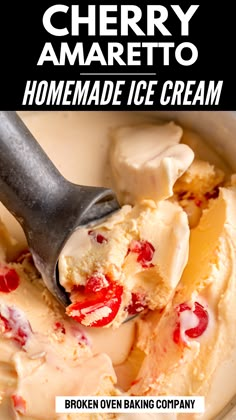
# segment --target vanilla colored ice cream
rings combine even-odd
[[[8,263],[3,256],[1,260],[0,273],[0,349],[0,373],[1,377],[0,386],[1,403],[0,407],[1,419],[8,419],[15,418],[16,413],[34,419],[55,419],[54,404],[54,395],[93,395],[113,392],[113,388],[116,378],[111,361],[106,354],[93,355],[91,349],[88,336],[80,325],[66,317],[63,310],[47,291],[34,267],[29,252],[19,256],[14,262]],[[81,377],[86,377],[86,382],[81,381]],[[91,374],[96,370],[96,378]]]
[[[183,133],[182,128],[172,122],[164,124],[160,125],[154,124],[123,127],[114,130],[112,134],[112,141],[110,149],[110,155],[111,169],[113,180],[113,184],[121,203],[135,204],[145,199],[150,199],[156,202],[161,201],[173,195],[173,186],[178,178],[183,174],[190,165],[194,158],[194,154],[191,148],[184,144],[179,144]]]
[[[110,121],[108,113],[104,131],[94,161],[94,182],[91,177],[92,163],[85,184],[113,186],[122,207],[107,219],[93,225],[80,228],[73,234],[63,250],[59,262],[60,283],[70,294],[71,304],[64,310],[45,287],[25,243],[20,244],[1,222],[0,227],[0,420],[42,420],[115,419],[119,420],[160,419],[214,419],[233,396],[235,391],[236,317],[235,305],[236,291],[236,188],[235,177],[224,162],[198,135],[171,121],[166,123],[132,117],[118,113],[115,119]],[[119,395],[138,396],[204,396],[206,411],[202,414],[55,414],[55,395],[79,396]],[[78,134],[74,128],[78,122],[76,113],[40,113],[36,116],[25,117],[26,123],[38,139],[52,136],[50,120],[63,136],[68,129],[68,141]],[[89,145],[89,132],[84,127],[84,137]],[[134,315],[138,316],[125,324],[126,317]],[[98,171],[95,163],[102,165]],[[99,116],[96,124],[102,124]]]
[[[87,326],[119,326],[127,317],[149,309],[163,310],[169,300],[179,281],[188,258],[189,238],[189,226],[186,212],[175,202],[165,200],[173,195],[173,187],[177,179],[188,169],[194,158],[194,153],[190,147],[180,143],[182,128],[172,123],[159,125],[155,124],[121,127],[113,132],[109,155],[110,164],[115,190],[123,208],[98,226],[78,229],[69,240],[62,252],[59,262],[60,283],[70,295],[72,303],[67,309],[68,315]]]
[[[179,281],[188,258],[189,238],[189,231],[187,215],[178,204],[165,201],[161,201],[156,204],[152,201],[140,203],[133,207],[126,205],[103,223],[92,228],[82,228],[75,232],[63,251],[59,264],[61,283],[70,294],[72,303],[67,309],[67,314],[87,326],[106,326],[111,324],[115,327],[119,326],[127,317],[146,309],[163,309],[166,305]]]

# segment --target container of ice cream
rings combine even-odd
[[[89,249],[88,258],[90,270],[94,254],[102,252],[104,263],[111,262],[110,276],[118,272],[116,291],[122,286],[120,320],[125,310],[142,314],[126,324],[117,321],[100,328],[95,325],[103,311],[95,319],[95,324],[90,323],[92,317],[87,317],[85,322],[77,322],[76,317],[67,315],[41,283],[39,274],[33,265],[23,233],[13,217],[1,206],[1,217],[10,234],[1,225],[1,245],[0,338],[1,345],[0,356],[0,418],[4,420],[19,419],[81,419],[82,415],[56,415],[54,409],[55,395],[202,395],[206,397],[206,412],[202,415],[183,415],[190,419],[223,419],[230,408],[236,389],[235,369],[236,361],[235,263],[236,259],[236,202],[235,177],[231,175],[236,172],[235,151],[236,116],[229,112],[100,112],[23,112],[19,114],[64,176],[79,184],[115,187],[124,207],[119,220],[82,234]],[[127,182],[122,181],[122,188],[112,172],[112,167],[120,173],[110,156],[112,138],[122,136],[122,154],[129,138],[142,136],[153,151],[152,139],[148,140],[150,126],[165,125],[170,129],[169,123],[175,124],[180,137],[178,150],[172,142],[146,159],[139,152],[138,164],[122,159],[121,174],[127,177]],[[85,286],[91,292],[100,292],[99,287],[110,292],[109,276],[87,277],[77,272],[71,277],[64,276],[64,285],[81,296]],[[148,287],[146,300],[136,298],[151,276],[159,288]],[[104,415],[96,418],[140,419],[143,415]],[[150,194],[156,191],[156,185],[165,179],[155,199],[158,205],[150,204]],[[126,245],[109,239],[114,229],[118,232],[116,238],[125,237]],[[114,270],[114,246],[123,255]],[[144,188],[150,178],[155,174],[153,188]],[[141,186],[129,187],[139,175]],[[167,415],[153,413],[152,418],[165,419]],[[182,158],[188,154],[187,167],[182,166]],[[123,287],[124,274],[129,280],[129,287]],[[77,264],[81,269],[81,259],[85,262],[84,253]],[[170,418],[181,419],[182,415],[174,415]],[[146,178],[142,185],[142,171]],[[135,164],[136,175],[132,178]],[[154,165],[145,165],[149,160]],[[75,278],[77,289],[73,289]]]

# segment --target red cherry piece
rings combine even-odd
[[[134,315],[141,312],[142,311],[146,308],[147,308],[147,304],[145,298],[145,296],[137,293],[132,293],[131,296],[131,301],[127,309],[127,310],[130,315]]]
[[[28,336],[23,326],[22,328],[21,326],[17,328],[16,333],[14,339],[16,341],[22,346],[24,346],[26,343]]]
[[[173,332],[173,341],[177,344],[181,343],[180,342],[180,322],[177,322],[177,323]]]
[[[84,300],[76,302],[68,306],[66,309],[67,314],[78,322],[91,327],[102,327],[111,323],[117,314],[121,304],[121,299],[123,291],[123,287],[113,282],[106,289],[102,289],[99,293],[84,294]],[[86,320],[87,317],[92,319],[90,321]]]
[[[174,330],[173,335],[173,341],[177,344],[179,344],[181,340],[180,330],[181,326],[180,322],[178,321]],[[182,303],[177,307],[176,311],[177,309],[178,318],[180,313],[189,310],[189,311],[191,310],[190,306],[186,303]]]
[[[11,396],[13,403],[14,407],[16,411],[22,414],[25,414],[26,412],[26,401],[20,395],[14,394]]]
[[[55,322],[54,326],[54,330],[57,331],[59,331],[64,334],[66,333],[65,327],[64,326],[61,322],[57,321],[58,322]]]
[[[11,331],[11,329],[9,325],[9,321],[4,317],[3,317],[0,312],[0,328],[1,326],[0,330],[1,332],[6,333],[10,331]]]
[[[140,253],[137,259],[138,262],[143,263],[149,262],[152,260],[153,256],[155,250],[152,244],[147,241],[143,241],[142,244],[142,248]]]
[[[205,193],[205,198],[208,200],[212,198],[217,198],[219,195],[219,187],[217,186],[212,190],[210,191]]]
[[[7,335],[7,337],[12,339],[18,343],[22,347],[24,347],[28,339],[32,332],[30,324],[21,311],[15,308],[9,306],[5,306],[3,313],[0,313],[0,325],[2,325],[3,333]]]
[[[87,281],[84,292],[87,293],[95,293],[100,291],[103,289],[108,287],[110,283],[109,277],[107,276],[102,273],[97,272],[87,278]]]
[[[185,302],[183,303],[181,303],[177,309],[178,314],[179,313],[187,310],[191,310],[191,307]]]
[[[105,243],[109,242],[108,241],[107,238],[106,238],[101,234],[93,230],[89,230],[88,233],[91,237],[92,236],[95,241],[100,244]]]
[[[20,281],[20,279],[16,271],[7,267],[5,267],[0,269],[0,292],[6,293],[10,293],[10,292],[15,290],[19,285]]]
[[[202,203],[202,200],[201,200],[197,198],[194,200],[194,202],[197,207],[201,207]]]
[[[143,268],[149,268],[154,266],[150,261],[152,260],[155,250],[154,246],[149,242],[145,240],[141,240],[139,241],[133,240],[130,245],[128,250],[128,254],[130,252],[136,253],[138,254],[137,258],[137,262],[141,264]]]
[[[206,310],[202,305],[197,302],[195,302],[195,308],[193,312],[197,317],[198,319],[198,324],[196,327],[186,330],[185,333],[188,337],[192,338],[196,338],[202,335],[206,329],[208,325],[209,320],[209,316],[207,311]]]
[[[81,335],[78,342],[80,344],[86,344],[84,345],[89,346],[89,343],[90,345],[88,338],[84,335],[86,334],[81,334]]]
[[[209,316],[207,311],[200,303],[196,302],[194,304],[194,308],[192,308],[185,302],[184,302],[177,307],[177,311],[178,317],[180,317],[180,313],[185,311],[189,311],[196,315],[198,319],[198,323],[195,327],[187,329],[182,332],[190,338],[197,338],[201,336],[207,328],[209,320]],[[181,340],[181,320],[179,320],[176,324],[176,326],[173,333],[173,341],[177,344],[179,344]]]

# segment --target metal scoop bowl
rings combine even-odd
[[[70,236],[79,226],[88,224],[106,217],[120,207],[112,189],[78,185],[70,182],[63,177],[48,157],[16,112],[8,111],[0,111],[0,200],[21,225],[24,232],[36,267],[41,274],[45,285],[55,297],[63,306],[67,306],[70,302],[69,296],[59,282],[57,270],[57,264],[62,249]]]

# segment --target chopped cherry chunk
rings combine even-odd
[[[85,344],[87,346],[91,345],[90,344],[90,343],[86,335],[82,333],[79,338],[78,343],[79,345],[83,345]]]
[[[103,289],[108,287],[110,283],[110,280],[108,276],[103,274],[104,273],[96,272],[87,278],[87,282],[85,288],[85,293],[95,293],[100,291]]]
[[[109,286],[103,289],[96,293],[92,293],[88,294],[84,293],[83,300],[78,301],[69,305],[66,309],[67,314],[78,322],[91,327],[102,327],[107,325],[112,322],[117,314],[121,304],[121,299],[123,291],[123,287],[113,282],[111,282]]]
[[[22,347],[26,346],[27,341],[31,334],[32,330],[29,322],[26,318],[24,313],[20,309],[13,307],[1,304],[0,307],[0,331],[8,338],[12,339],[18,343]]]
[[[207,311],[206,311],[202,305],[197,302],[195,302],[195,309],[193,312],[198,318],[198,324],[196,327],[186,330],[185,333],[188,337],[192,338],[196,338],[202,335],[203,333],[206,329],[208,325],[209,320],[209,316]]]
[[[6,333],[12,330],[10,329],[12,328],[10,328],[8,320],[3,316],[2,316],[0,312],[0,332],[2,333]]]
[[[14,269],[6,267],[4,267],[0,269],[0,292],[9,293],[12,291],[14,291],[19,285],[20,281],[19,277],[17,273]]]
[[[214,189],[205,193],[205,198],[208,200],[212,198],[217,198],[219,195],[219,186],[215,186],[217,187],[214,187]]]
[[[138,293],[132,293],[131,296],[131,301],[127,309],[127,310],[130,315],[134,315],[141,312],[142,311],[146,308],[147,308],[147,303],[145,299],[145,296]]]
[[[201,206],[203,203],[201,199],[197,198],[195,198],[194,202],[197,207],[201,207]]]
[[[26,412],[26,401],[20,395],[14,394],[11,396],[15,410],[21,414],[25,414]]]
[[[148,268],[153,267],[153,264],[149,262],[152,260],[155,250],[154,246],[149,242],[145,240],[141,240],[139,241],[133,240],[130,244],[129,248],[128,249],[128,253],[130,252],[138,254],[137,258],[137,262],[141,264],[143,268]]]
[[[173,341],[177,344],[179,344],[181,340],[180,339],[180,322],[177,322],[175,328],[173,332]]]
[[[173,335],[173,341],[177,344],[179,344],[182,338],[181,336],[181,327],[182,329],[180,314],[185,311],[188,311],[196,316],[198,320],[198,324],[192,328],[188,328],[182,331],[182,333],[189,337],[190,338],[196,338],[201,336],[207,328],[209,320],[209,316],[207,311],[200,303],[196,302],[195,301],[194,306],[192,309],[186,302],[181,304],[177,307],[177,314],[179,319],[174,330]]]
[[[187,310],[191,310],[191,307],[185,302],[183,303],[181,303],[177,309],[178,314],[179,313],[183,312]]]
[[[109,242],[108,241],[107,238],[106,238],[100,233],[93,230],[89,230],[88,233],[96,242],[100,244],[105,243]]]
[[[55,322],[54,326],[54,330],[57,331],[61,332],[63,334],[67,333],[66,332],[65,328],[63,324],[64,323],[62,323],[58,321],[56,322]]]

